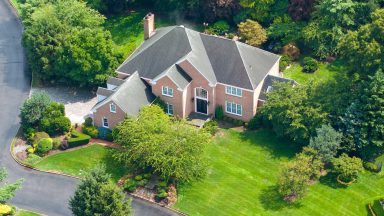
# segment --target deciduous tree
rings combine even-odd
[[[267,35],[266,31],[258,22],[248,19],[246,21],[239,24],[238,28],[240,35],[245,42],[246,43],[252,46],[258,46],[265,42],[267,39]]]
[[[3,181],[7,178],[7,173],[5,169],[4,168],[0,168],[0,181],[1,185],[0,190],[0,204],[4,204],[6,202],[14,196],[16,191],[21,188],[22,180],[19,180],[14,183],[8,184],[10,183],[5,183],[5,185]]]
[[[137,119],[128,118],[116,127],[113,132],[115,142],[123,147],[115,153],[115,158],[122,162],[128,166],[133,166],[142,170],[148,168],[168,179],[172,178],[179,181],[189,181],[200,177],[205,174],[206,166],[204,151],[205,147],[208,143],[210,136],[203,130],[199,130],[189,125],[183,120],[175,120],[166,115],[160,107],[156,106],[149,106],[142,109]]]

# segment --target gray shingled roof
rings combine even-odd
[[[293,85],[297,85],[297,82],[291,79],[284,78],[271,75],[268,75],[265,79],[260,93],[259,100],[267,100],[266,92],[268,88],[268,86],[273,86],[274,81],[275,82],[279,82],[290,83]]]
[[[181,89],[185,89],[187,86],[192,80],[192,79],[180,66],[176,65],[174,65],[166,73],[171,80]]]
[[[116,86],[119,86],[124,83],[124,80],[122,79],[117,78],[113,77],[109,77],[107,81],[107,85],[108,84]]]
[[[98,95],[102,95],[103,96],[108,97],[114,93],[114,91],[112,90],[107,89],[102,87],[98,87],[96,94]]]
[[[140,78],[137,72],[131,75],[130,77],[125,80],[125,82],[116,89],[114,94],[111,95],[102,102],[97,104],[93,109],[97,109],[104,104],[108,102],[112,101],[118,105],[126,114],[132,116],[136,116],[139,112],[142,107],[150,104],[155,100],[156,96],[152,92],[151,87],[144,81]]]
[[[142,78],[153,79],[165,73],[181,61],[186,60],[192,64],[210,83],[215,85],[218,82],[247,89],[255,89],[262,80],[279,59],[279,56],[242,43],[214,36],[207,35],[179,26],[160,28],[156,30],[154,35],[143,43],[116,71],[132,75],[136,70]]]

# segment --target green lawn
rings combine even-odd
[[[17,212],[16,215],[17,216],[40,216],[40,214],[28,211],[22,210],[21,210]]]
[[[341,62],[337,60],[330,64],[320,63],[319,64],[319,70],[313,73],[306,73],[302,72],[302,67],[299,63],[295,62],[291,65],[291,67],[287,69],[283,72],[285,77],[293,79],[299,83],[302,84],[308,83],[310,80],[325,81],[331,80],[335,78],[335,77],[339,72],[343,71],[343,67]]]
[[[69,175],[76,176],[80,177],[84,175],[85,171],[89,170],[93,168],[97,165],[102,163],[106,165],[107,171],[111,174],[112,180],[116,182],[122,176],[128,172],[121,166],[115,162],[111,155],[113,149],[107,148],[100,145],[93,145],[88,147],[68,152],[60,153],[55,155],[49,156],[45,158],[35,165],[36,168],[43,170],[49,170],[58,171]]]
[[[200,181],[178,187],[179,198],[174,207],[190,215],[312,215],[367,215],[366,203],[384,195],[384,177],[367,172],[360,175],[359,181],[346,189],[335,183],[335,179],[330,175],[321,178],[320,182],[311,187],[307,196],[297,204],[287,205],[277,194],[276,185],[279,169],[282,162],[290,159],[298,150],[293,147],[288,142],[275,138],[274,134],[268,131],[248,132],[242,133],[226,129],[224,137],[218,138],[208,147],[208,153],[211,166],[208,173],[207,177]]]

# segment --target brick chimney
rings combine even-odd
[[[155,29],[155,15],[151,13],[148,13],[144,18],[144,38],[145,40],[149,39],[152,35]]]

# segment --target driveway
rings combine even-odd
[[[18,191],[16,196],[11,202],[18,207],[42,213],[50,216],[63,215],[71,215],[68,205],[68,200],[73,194],[78,181],[72,178],[38,172],[19,166],[12,158],[9,151],[9,145],[17,130],[19,125],[18,113],[19,107],[24,99],[28,96],[30,89],[30,76],[25,73],[25,62],[23,50],[21,44],[22,27],[7,0],[0,0],[0,121],[0,166],[4,166],[8,170],[9,176],[8,180],[11,181],[21,178],[25,179],[22,189]],[[133,200],[133,206],[135,210],[135,215],[148,216],[177,215],[166,209],[138,200]]]

